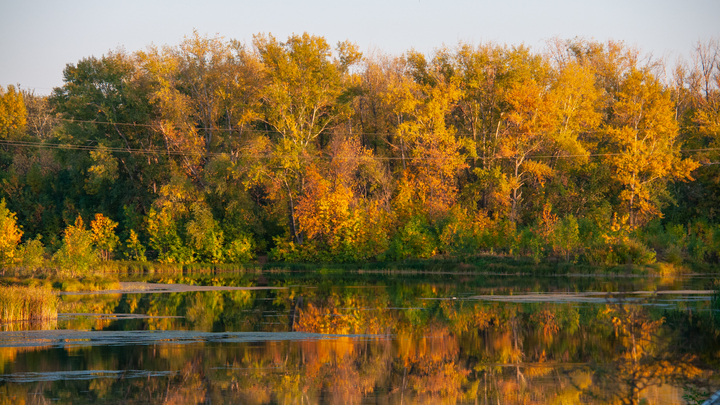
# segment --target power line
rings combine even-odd
[[[160,125],[156,124],[151,124],[120,122],[103,121],[93,120],[84,120],[56,117],[52,117],[51,119],[64,122],[86,124],[129,126],[132,127],[149,128],[159,130]],[[239,128],[205,127],[190,126],[195,130],[223,132],[244,132]],[[332,131],[333,134],[342,135],[387,135],[392,133],[391,131],[385,132],[378,132]],[[475,133],[456,132],[452,135],[466,137],[482,135],[493,135],[496,131],[484,131]],[[607,130],[601,129],[577,130],[577,132],[581,134],[607,133]],[[247,132],[264,133],[281,133],[280,131],[268,129],[253,129],[246,130]],[[544,135],[548,133],[532,132],[523,132],[522,135]],[[695,126],[679,126],[678,129],[689,129],[696,128]],[[36,116],[28,115],[28,117],[42,118],[41,116],[35,115]]]
[[[49,149],[89,151],[103,151],[117,153],[156,155],[191,156],[226,156],[229,154],[224,152],[184,151],[158,148],[146,149],[111,147],[99,145],[75,145],[71,144],[39,142],[4,140],[0,140],[0,145]],[[293,157],[304,160],[313,159],[363,160],[368,159],[393,161],[406,160],[426,160],[431,161],[454,160],[458,157],[421,157],[365,156],[296,156],[284,154],[275,155],[269,154],[243,154],[243,158],[274,158]],[[621,156],[625,153],[610,153],[567,154],[563,155],[531,155],[524,157],[528,159],[562,159],[594,157]],[[516,158],[513,156],[502,156],[498,157],[468,157],[464,160],[499,160]],[[679,153],[720,151],[720,148],[700,148],[680,150]]]

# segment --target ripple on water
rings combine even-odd
[[[48,330],[42,331],[0,332],[0,347],[36,347],[59,348],[85,346],[120,346],[166,344],[187,344],[208,342],[213,343],[230,343],[276,341],[290,341],[336,339],[342,337],[348,337],[358,339],[368,339],[387,338],[387,335],[326,334],[298,332],[212,332],[190,331],[154,331],[150,330],[134,331],[91,331],[69,330]]]
[[[101,378],[110,378],[114,379],[121,378],[147,378],[177,375],[178,371],[162,371],[140,370],[77,370],[75,371],[60,371],[38,372],[21,372],[10,374],[0,374],[0,381],[16,383],[43,382],[48,382],[66,380],[91,380]]]

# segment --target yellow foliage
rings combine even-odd
[[[23,233],[18,226],[15,213],[11,212],[6,208],[6,204],[4,198],[0,202],[0,266],[8,266],[14,264],[18,259],[16,256],[18,252],[17,248],[20,242]]]
[[[606,129],[609,139],[614,145],[614,154],[606,158],[613,168],[613,178],[623,186],[620,198],[627,203],[630,225],[633,228],[661,214],[659,208],[653,200],[653,184],[669,180],[692,180],[691,173],[700,165],[692,159],[682,159],[679,154],[680,144],[676,140],[679,133],[678,124],[675,118],[675,110],[669,93],[664,91],[659,81],[646,70],[632,69],[621,85],[616,101],[612,105],[615,120]]]
[[[26,124],[27,112],[22,95],[13,85],[9,85],[6,90],[0,85],[0,139],[9,137],[14,132],[23,129]]]
[[[102,213],[97,213],[94,220],[91,223],[92,238],[93,242],[100,252],[102,260],[108,260],[110,254],[115,248],[120,239],[115,235],[114,230],[118,225],[118,223],[113,221],[109,218],[105,217]]]

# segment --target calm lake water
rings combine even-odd
[[[460,274],[276,272],[154,277],[123,285],[134,292],[62,296],[59,321],[47,324],[0,324],[0,404],[89,403],[138,404],[549,404],[669,404],[700,403],[720,387],[720,313],[711,309],[713,276],[690,276],[679,278],[576,276],[549,277]]]

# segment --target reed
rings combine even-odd
[[[44,321],[57,319],[58,298],[50,289],[33,287],[13,286],[7,287],[0,287],[0,323],[18,321]]]

